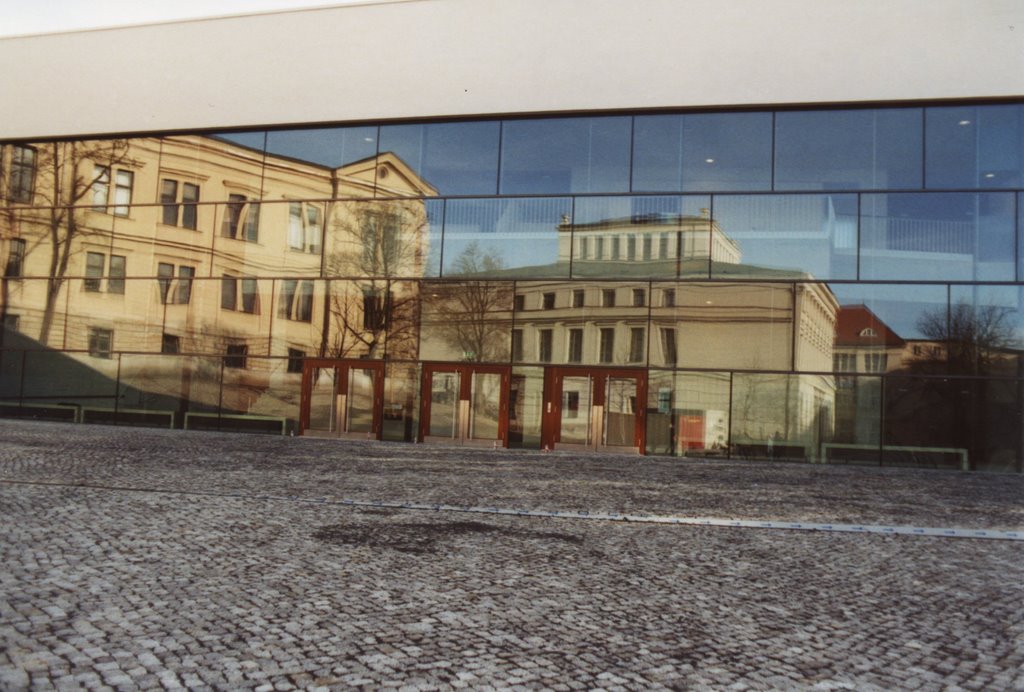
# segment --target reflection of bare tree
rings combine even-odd
[[[34,179],[30,199],[33,209],[20,212],[20,220],[42,229],[39,235],[27,234],[33,243],[26,248],[27,255],[36,247],[46,247],[50,254],[43,315],[38,340],[44,344],[48,342],[59,297],[71,259],[80,248],[78,241],[85,236],[103,232],[87,225],[85,202],[101,203],[104,212],[112,205],[121,214],[120,201],[111,196],[116,166],[130,164],[128,141],[123,139],[89,142],[69,141],[45,143],[34,148]],[[4,210],[8,227],[14,228],[15,212],[9,199]],[[127,207],[123,207],[123,214],[128,215]]]
[[[424,310],[441,331],[441,339],[465,360],[475,362],[507,360],[509,343],[508,337],[509,319],[500,318],[501,313],[511,311],[512,287],[509,282],[480,278],[469,282],[437,283],[431,286],[424,299]],[[486,277],[503,268],[502,259],[492,251],[486,251],[473,241],[453,263],[453,273],[464,276]]]
[[[335,241],[334,249],[325,261],[328,275],[349,277],[353,280],[332,281],[324,317],[325,322],[321,349],[324,355],[332,357],[414,357],[417,337],[416,327],[419,307],[419,297],[412,282],[395,281],[397,276],[416,276],[422,269],[427,228],[425,214],[421,206],[388,202],[366,202],[338,208],[339,214],[331,226]]]
[[[962,302],[951,306],[948,315],[945,310],[937,310],[923,314],[918,322],[918,328],[927,339],[941,343],[946,355],[917,362],[917,369],[934,372],[936,365],[950,374],[975,375],[989,373],[998,358],[1017,346],[1008,308],[991,305],[975,306]]]

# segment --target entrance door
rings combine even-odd
[[[645,411],[647,376],[645,371],[590,368],[549,368],[545,375],[545,406],[542,423],[542,444],[547,449],[570,448],[641,453],[644,448]]]
[[[334,437],[350,437],[381,440],[384,363],[378,361],[319,359],[305,359],[303,369],[300,421],[301,434]]]
[[[426,442],[442,442],[483,446],[508,447],[508,406],[510,369],[502,366],[481,366],[461,364],[433,364],[423,365],[420,440]]]

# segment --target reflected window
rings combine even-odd
[[[110,293],[124,294],[125,290],[126,264],[126,260],[125,256],[115,255],[110,255],[109,270],[107,285],[107,291]]]
[[[633,307],[642,307],[646,305],[646,290],[642,288],[636,288],[632,290],[633,302]]]
[[[524,359],[523,342],[523,329],[513,329],[511,335],[511,340],[512,360],[515,362],[520,362]]]
[[[258,284],[256,278],[241,278],[225,275],[221,281],[221,309],[234,310],[254,314],[259,313],[259,305]],[[241,289],[239,302],[239,284]]]
[[[549,118],[504,121],[502,133],[502,153],[500,179],[500,194],[554,194],[628,191],[631,123],[629,117],[594,117],[590,118]]]
[[[645,359],[645,328],[634,327],[630,329],[630,341],[629,362],[634,363],[643,362]]]
[[[895,109],[827,111],[784,111],[776,114],[775,152],[775,189],[780,190],[842,190],[921,187],[922,129],[921,109]]]
[[[311,202],[291,201],[289,207],[288,246],[293,250],[315,254],[319,254],[321,247],[321,240],[323,231],[322,212],[320,206]]]
[[[568,362],[573,363],[581,363],[583,360],[583,344],[584,330],[580,328],[574,328],[569,330],[568,357]]]
[[[8,198],[15,203],[31,203],[33,194],[36,169],[36,151],[33,147],[22,145],[12,145],[8,187]]]
[[[612,363],[614,359],[615,328],[600,328],[599,361],[602,363]]]
[[[310,322],[312,318],[313,298],[314,287],[312,281],[306,280],[283,280],[278,312],[278,316],[288,320]]]
[[[635,122],[632,181],[632,190],[637,192],[767,190],[771,187],[772,133],[772,113],[720,113],[705,114],[636,116]]]
[[[674,307],[676,303],[676,292],[674,288],[667,288],[662,290],[662,307]]]
[[[164,177],[161,182],[161,192],[160,199],[162,207],[162,224],[170,226],[178,226],[195,231],[197,227],[197,214],[200,190],[198,185]]]
[[[542,309],[549,310],[554,309],[555,305],[555,293],[552,292],[542,293]]]
[[[1024,105],[991,105],[990,106],[938,107],[926,109],[926,185],[930,188],[1007,188],[1020,187],[1024,178]]]
[[[223,361],[226,368],[244,369],[247,365],[248,345],[240,343],[230,343],[226,345],[225,354]]]
[[[542,329],[538,331],[538,358],[539,362],[551,362],[553,350],[553,330],[549,329]]]
[[[254,242],[258,241],[260,203],[248,201],[246,195],[238,194],[229,194],[229,200],[224,209],[224,214],[221,229],[221,236],[228,238],[239,239]]]
[[[602,307],[615,307],[616,303],[616,293],[615,289],[602,289]]]
[[[665,365],[674,367],[677,363],[677,348],[675,328],[661,328],[661,342],[663,359]]]
[[[101,253],[91,252],[87,252],[85,278],[83,285],[84,290],[88,292],[99,292],[101,287],[101,281],[104,273],[105,259],[105,255]]]
[[[389,324],[393,301],[391,292],[377,287],[363,287],[363,328],[368,330],[375,331],[387,328]]]
[[[113,330],[102,328],[90,327],[88,335],[88,351],[90,356],[108,359],[112,357],[112,352]]]
[[[91,187],[92,195],[92,210],[102,212],[109,212],[115,215],[124,217],[128,216],[132,198],[134,179],[134,172],[122,169],[114,169],[113,208],[109,207],[110,199],[111,168],[103,165],[95,165]]]
[[[580,308],[584,307],[585,303],[585,291],[582,289],[574,289],[572,293],[572,308]]]
[[[7,261],[5,267],[4,276],[8,278],[14,278],[23,276],[23,268],[25,255],[26,243],[24,239],[14,238],[9,241],[9,245]]]
[[[305,351],[299,349],[288,347],[288,357],[286,369],[287,372],[293,374],[301,374],[303,370],[303,362],[306,355]]]
[[[161,341],[161,353],[166,354],[180,354],[180,337],[177,335],[163,333]]]

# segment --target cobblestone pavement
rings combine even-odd
[[[552,454],[0,421],[0,689],[119,689],[466,688],[575,689],[1024,689],[1024,542],[681,526],[367,508],[305,502],[313,498],[397,501],[724,517],[1020,529],[1024,524],[1024,477],[932,471]]]

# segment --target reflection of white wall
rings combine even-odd
[[[409,117],[734,104],[799,103],[998,96],[1024,93],[1024,42],[1018,0],[893,0],[883,3],[853,3],[842,0],[777,0],[771,3],[724,3],[719,0],[645,0],[640,4],[609,0],[515,0],[434,0],[419,2],[391,2],[0,41],[0,64],[20,66],[0,73],[0,93],[17,95],[18,108],[9,109],[0,125],[0,137],[10,137]],[[332,84],[314,99],[273,97],[294,93],[299,76],[303,84]],[[118,65],[104,75],[104,97],[96,96],[95,65]],[[46,75],[61,74],[60,89]],[[343,49],[330,37],[345,36]],[[703,69],[679,69],[679,65],[700,65]]]

